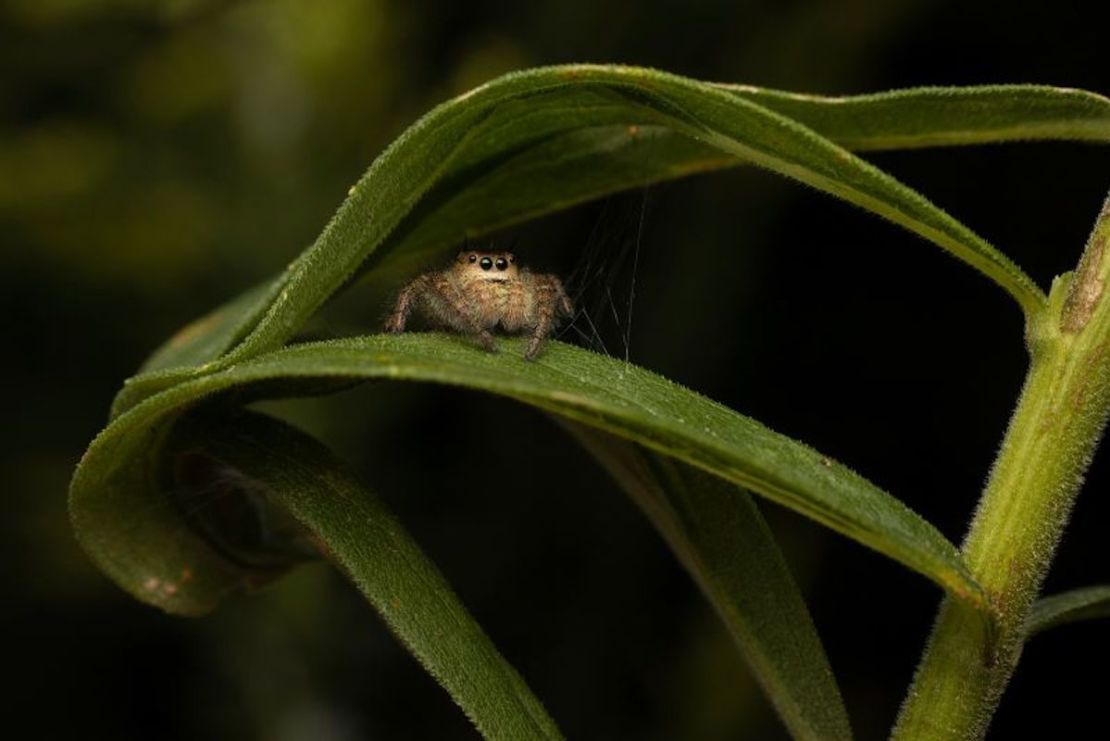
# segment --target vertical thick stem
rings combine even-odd
[[[899,739],[973,739],[982,737],[1021,653],[1029,610],[1050,564],[1084,474],[1105,427],[1110,407],[1110,290],[1110,202],[1108,198],[1075,275],[1057,278],[1046,308],[1028,321],[1032,362],[1023,391],[962,550],[970,568],[991,599],[996,621],[989,629],[969,607],[951,599],[945,599],[892,737]]]

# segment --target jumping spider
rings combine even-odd
[[[399,293],[395,308],[385,326],[386,331],[397,333],[404,331],[407,318],[415,308],[437,325],[473,336],[484,349],[496,352],[495,341],[491,331],[499,326],[508,333],[528,333],[531,337],[524,354],[525,361],[534,359],[546,338],[551,334],[559,320],[572,315],[573,307],[560,280],[555,275],[534,273],[517,267],[515,256],[508,252],[464,251],[459,253],[453,263],[442,271],[425,273],[412,281]]]

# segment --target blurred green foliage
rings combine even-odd
[[[103,424],[112,394],[149,352],[179,326],[280,268],[315,237],[349,187],[386,143],[432,105],[509,69],[558,62],[619,60],[698,77],[825,93],[862,92],[927,83],[1044,82],[1110,92],[1102,27],[1083,15],[1022,1],[1007,8],[914,0],[559,2],[406,3],[397,1],[5,0],[0,6],[0,298],[7,329],[6,408],[0,476],[8,506],[2,526],[11,674],[18,677],[9,729],[34,728],[38,737],[343,739],[369,737],[469,737],[466,722],[339,579],[314,566],[264,594],[194,623],[172,619],[131,601],[95,571],[73,543],[64,511],[66,483],[84,446]],[[519,234],[534,243],[612,238],[613,223],[647,204],[632,358],[853,464],[958,539],[1024,371],[1019,325],[998,291],[881,224],[764,174],[740,171],[664,188],[531,225]],[[471,395],[388,386],[280,408],[363,467],[572,738],[772,738],[780,732],[728,641],[661,545],[590,460],[548,423],[512,405]],[[783,512],[770,517],[808,595],[860,738],[876,737],[889,727],[938,598],[931,587]],[[1043,282],[1073,264],[1106,187],[1107,151],[1047,144],[1035,149],[887,155],[880,162],[992,239]],[[996,724],[1002,738],[1034,697],[1043,707],[1058,662],[1107,660],[1110,647],[1097,625],[1032,643]],[[1091,495],[1109,480],[1097,460],[1056,571],[1060,588],[1104,579],[1105,551],[1096,547],[1107,507]],[[945,273],[953,307],[916,307],[921,295],[857,263],[821,262],[823,240],[859,241],[884,256],[895,239],[907,240],[894,271]],[[376,326],[382,298],[355,291],[328,316],[335,325]],[[1073,688],[1051,705],[1079,727],[1098,710],[1096,689]],[[948,347],[973,387],[946,386],[951,364],[928,351]],[[402,413],[405,421],[387,428],[358,414],[365,404]],[[852,574],[865,571],[888,586],[881,595],[852,592]],[[816,258],[814,276],[792,271],[796,249]],[[846,604],[871,605],[875,619],[855,619]],[[683,246],[678,267],[668,246]]]

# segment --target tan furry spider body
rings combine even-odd
[[[401,333],[412,310],[417,310],[435,324],[472,336],[488,351],[497,351],[492,331],[499,327],[509,333],[531,335],[523,358],[530,361],[536,357],[544,341],[562,319],[573,315],[573,306],[559,278],[551,274],[539,274],[518,267],[514,255],[508,252],[463,251],[445,270],[420,275],[405,287],[398,296],[395,308],[386,324],[386,331]]]

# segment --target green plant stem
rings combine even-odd
[[[892,737],[896,739],[975,739],[983,736],[1022,650],[1025,622],[1049,566],[1085,472],[1105,428],[1110,406],[1110,291],[1104,290],[1110,278],[1110,197],[1104,205],[1077,271],[1055,280],[1047,308],[1030,322],[1028,334],[1032,362],[1022,393],[962,550],[967,564],[988,595],[994,612],[992,623],[983,621],[981,614],[953,600],[945,598]]]

